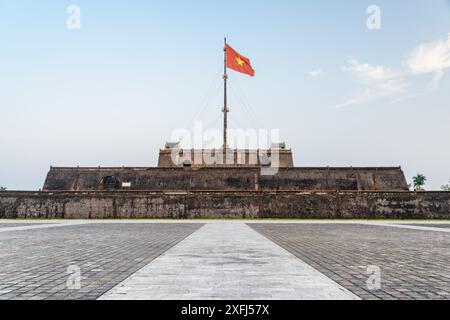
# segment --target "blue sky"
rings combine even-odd
[[[294,1],[112,1],[40,1],[0,0],[0,184],[12,189],[39,189],[50,166],[156,166],[158,150],[177,128],[192,128],[193,120],[202,120],[205,125],[220,127],[222,55],[223,36],[227,35],[230,45],[252,60],[256,73],[254,78],[230,73],[230,127],[280,128],[281,138],[293,149],[296,166],[402,166],[409,181],[417,172],[428,176],[428,189],[437,189],[450,180],[450,89],[450,1]],[[81,30],[70,30],[66,28],[67,7],[73,4],[81,8]],[[368,5],[377,5],[381,10],[381,30],[369,30],[366,25]]]

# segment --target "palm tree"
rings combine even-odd
[[[423,186],[424,186],[427,179],[423,174],[417,174],[417,176],[413,177],[413,181],[414,189],[417,191],[422,191],[424,190]]]
[[[0,191],[5,191],[8,189],[6,187],[0,186]]]

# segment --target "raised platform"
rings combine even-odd
[[[159,150],[158,167],[162,168],[173,167],[183,167],[187,165],[194,167],[258,167],[269,164],[276,161],[278,167],[294,167],[292,151],[284,147],[278,147],[264,150],[260,149],[225,149],[175,149],[168,147]]]
[[[279,168],[276,175],[263,175],[261,169],[257,167],[195,167],[141,168],[131,167],[109,168],[93,167],[89,168],[75,167],[65,168],[51,167],[42,190],[47,191],[92,191],[115,190],[140,191],[181,190],[202,191],[206,190],[229,191],[287,191],[292,190],[303,191],[307,190],[374,191],[407,191],[408,188],[404,174],[400,167],[312,167],[303,167]]]

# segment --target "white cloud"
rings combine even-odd
[[[355,79],[358,82],[364,86],[364,90],[345,101],[336,105],[337,108],[341,108],[382,98],[390,98],[405,92],[408,85],[404,80],[402,73],[381,65],[373,65],[366,63],[361,63],[355,58],[352,57],[348,59],[346,66],[342,67],[343,71],[352,75]]]
[[[337,104],[336,107],[337,108],[343,108],[351,106],[355,104],[357,104],[361,102],[362,101],[361,97],[353,97],[355,98],[351,98],[343,102]]]
[[[450,32],[446,40],[420,44],[409,54],[406,63],[412,73],[417,74],[421,74],[434,73],[434,77],[432,85],[437,86],[444,75],[445,69],[450,68]]]
[[[316,70],[312,70],[306,73],[311,77],[317,77],[323,74],[323,70],[321,69],[314,69]]]
[[[394,70],[382,65],[376,65],[365,63],[361,63],[356,59],[351,57],[347,61],[346,65],[342,67],[342,71],[351,75],[363,88],[362,92],[356,94],[345,101],[336,105],[336,107],[341,108],[380,99],[389,99],[389,103],[397,103],[420,96],[431,93],[437,88],[447,69],[450,69],[450,32],[448,38],[440,41],[419,44],[412,50],[403,63],[403,70]],[[426,87],[415,85],[414,90],[409,90],[413,81],[413,77],[422,74],[434,74],[430,87]]]
[[[351,57],[347,60],[347,65],[341,68],[344,72],[348,72],[352,74],[364,83],[373,83],[390,80],[395,78],[398,76],[397,73],[388,68],[381,65],[371,65],[366,63],[362,63],[358,62],[355,58]]]

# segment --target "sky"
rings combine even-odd
[[[295,166],[402,166],[409,183],[414,175],[421,172],[428,178],[426,189],[437,190],[450,180],[450,0],[348,1],[248,0],[209,1],[205,0],[111,1],[0,0],[0,185],[12,190],[36,190],[41,188],[50,166],[156,166],[159,151],[178,129],[192,130],[194,121],[202,121],[204,127],[221,129],[223,54],[223,38],[240,53],[250,58],[257,74],[253,78],[230,71],[229,88],[230,128],[279,129],[280,137],[293,150]],[[68,10],[72,4],[80,9],[79,19],[74,24],[74,11]],[[367,10],[375,4],[379,12]]]

